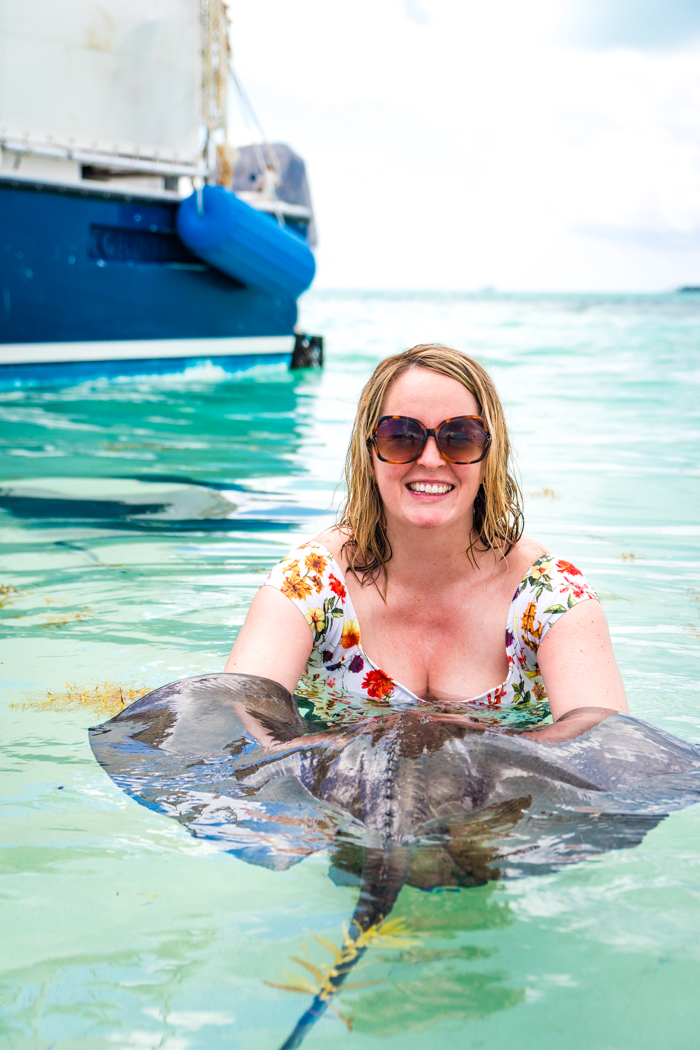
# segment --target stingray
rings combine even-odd
[[[441,713],[422,708],[397,711],[381,708],[347,727],[321,729],[302,717],[289,691],[271,680],[240,674],[214,674],[185,679],[156,689],[89,734],[94,755],[112,779],[139,803],[179,820],[193,836],[209,839],[248,863],[283,870],[322,849],[332,852],[331,877],[340,882],[356,881],[360,888],[342,956],[281,1049],[298,1047],[371,942],[367,932],[381,930],[405,884],[425,890],[482,885],[490,880],[553,872],[611,850],[636,846],[666,815],[700,800],[700,748],[628,715],[614,714],[572,741],[547,746],[514,732],[446,720]]]

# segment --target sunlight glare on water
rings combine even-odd
[[[318,854],[283,872],[253,867],[189,836],[182,826],[129,800],[96,765],[85,729],[103,718],[88,708],[47,711],[21,706],[25,698],[106,681],[147,688],[189,675],[220,671],[253,594],[280,555],[330,522],[358,393],[376,363],[387,354],[422,341],[442,341],[473,353],[491,370],[506,405],[526,499],[527,532],[584,570],[603,600],[633,713],[689,740],[700,741],[700,303],[693,297],[386,295],[314,292],[302,301],[302,327],[326,335],[326,369],[294,375],[276,366],[231,378],[213,364],[183,375],[0,394],[2,571],[2,867],[0,983],[0,1040],[11,1050],[215,1050],[277,1050],[308,1000],[264,983],[284,982],[305,942],[316,962],[329,961],[313,932],[338,944],[358,891],[329,881],[327,856]],[[308,1036],[305,1047],[460,1048],[539,1050],[691,1050],[697,1046],[700,957],[700,807],[664,819],[635,850],[618,851],[552,875],[441,894],[405,887],[394,911],[417,933],[418,947],[372,949],[359,980],[379,983],[340,994],[339,1005],[353,1029],[330,1012]]]

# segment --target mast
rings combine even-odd
[[[207,170],[212,174],[210,180],[225,186],[231,186],[235,161],[235,151],[228,140],[228,100],[230,69],[229,19],[225,0],[201,0],[200,16],[201,20],[202,66],[202,119],[205,131],[203,157]]]

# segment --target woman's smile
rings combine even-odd
[[[427,497],[433,498],[443,496],[447,494],[453,490],[455,486],[449,483],[422,481],[412,481],[407,483],[406,487],[412,494],[422,498]]]

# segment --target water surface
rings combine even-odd
[[[283,982],[304,942],[316,961],[328,961],[313,932],[338,942],[358,891],[329,881],[325,856],[313,857],[282,873],[255,868],[191,838],[178,824],[128,801],[91,758],[85,729],[100,718],[88,710],[49,712],[16,707],[24,697],[105,680],[152,687],[182,676],[220,670],[252,595],[280,554],[329,523],[358,392],[380,357],[420,341],[441,340],[473,353],[492,371],[507,407],[526,499],[527,532],[584,570],[602,597],[633,712],[689,740],[700,741],[700,303],[692,297],[374,295],[311,293],[303,300],[302,325],[326,335],[327,364],[322,374],[266,369],[232,379],[210,365],[185,375],[0,394],[2,565],[2,795],[0,1037],[11,1050],[201,1050],[219,1047],[276,1050],[307,1001],[263,982]],[[306,1047],[413,1048],[432,1046],[533,1050],[640,1050],[697,1046],[700,925],[700,806],[668,818],[635,850],[612,853],[557,874],[456,892],[426,893],[405,887],[395,910],[419,936],[419,947],[372,950],[360,979],[382,983],[341,994],[339,1004],[353,1031],[330,1013],[309,1036]]]

